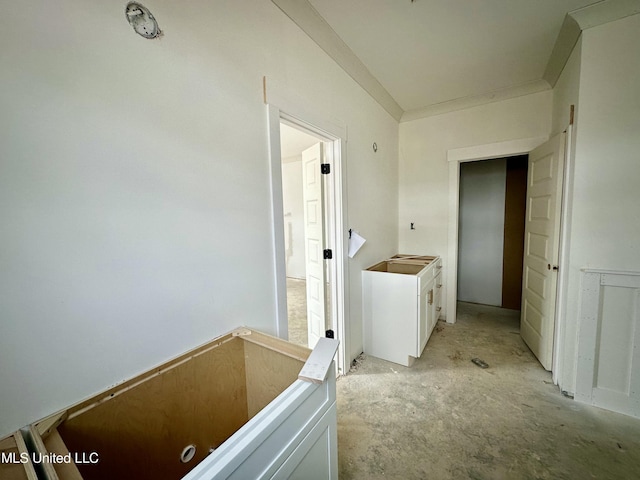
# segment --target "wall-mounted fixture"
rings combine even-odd
[[[374,142],[372,146],[373,151],[376,152],[378,151],[378,147],[376,142]]]
[[[130,2],[126,5],[125,14],[128,21],[133,28],[135,32],[144,37],[150,39],[160,36],[162,33],[155,18],[148,9],[139,3],[135,2]]]

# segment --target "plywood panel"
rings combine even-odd
[[[21,463],[6,463],[4,462],[0,464],[0,477],[4,480],[25,480],[29,478],[26,475],[24,467]],[[11,449],[9,450],[4,450],[5,454],[18,454],[17,449]]]
[[[85,480],[125,478],[181,478],[208,454],[209,448],[218,446],[248,420],[246,396],[246,381],[244,365],[244,341],[236,337],[176,364],[167,369],[159,371],[133,386],[122,391],[115,391],[87,409],[75,412],[58,428],[70,452],[98,452],[100,459],[99,465],[78,465]],[[184,447],[196,444],[197,452],[193,460],[186,464],[180,463],[180,455]]]
[[[312,350],[305,346],[292,343],[272,336],[248,329],[238,329],[236,334],[240,336],[246,342],[250,342],[268,349],[276,351],[298,360],[304,364],[310,355]]]
[[[304,365],[304,361],[298,359],[274,350],[268,349],[248,341],[245,344],[245,365],[247,384],[247,407],[249,419],[251,418],[297,380],[300,371]]]
[[[44,453],[72,454],[72,458],[98,458],[98,464],[68,464],[57,466],[47,465],[51,478],[58,476],[62,480],[132,478],[181,478],[209,454],[210,448],[216,448],[248,421],[255,414],[296,381],[298,374],[311,352],[307,348],[245,328],[240,329],[186,353],[160,366],[30,426],[37,448]],[[189,445],[196,445],[196,455],[187,464],[180,461],[181,451]]]
[[[0,478],[3,480],[25,480],[29,479],[26,474],[24,466],[20,462],[20,451],[14,446],[11,448],[5,448],[1,449],[0,453],[6,456],[11,456],[17,460],[6,460],[0,463]]]
[[[408,260],[399,260],[395,261],[384,261],[366,269],[371,271],[415,275],[425,268],[426,264],[419,260],[413,264]]]
[[[56,428],[54,428],[47,436],[44,441],[46,452],[65,456],[70,453],[67,447]],[[73,462],[65,462],[52,464],[55,472],[60,479],[67,480],[83,480],[83,478],[75,463],[75,458]],[[87,451],[86,459],[92,458]],[[79,459],[83,458],[81,455]]]
[[[24,441],[20,432],[16,433],[0,440],[0,453],[1,457],[0,466],[0,479],[5,480],[37,480],[33,466],[30,461],[22,463],[23,459],[22,455],[28,453]]]

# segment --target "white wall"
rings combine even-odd
[[[506,178],[507,159],[492,159],[492,160],[462,163],[460,167],[460,188],[458,247],[458,300],[489,305],[502,306],[502,298]]]
[[[449,202],[448,182],[449,168],[447,160],[447,150],[453,149],[548,135],[551,127],[551,109],[552,91],[546,91],[512,99],[408,122],[400,123],[400,195],[399,218],[399,243],[401,252],[408,253],[439,255],[443,257],[444,269],[448,269],[447,246]],[[415,222],[416,230],[410,230],[410,222]]]
[[[285,90],[325,116],[341,121],[348,129],[347,154],[348,222],[370,239],[362,256],[350,262],[350,310],[351,358],[362,350],[360,268],[364,265],[397,250],[397,174],[398,124],[271,2],[260,0],[182,1],[156,0],[148,5],[164,32],[162,39],[146,40],[134,33],[124,17],[124,2],[36,1],[6,4],[0,16],[0,217],[4,234],[0,235],[0,365],[0,436],[243,324],[268,332],[275,332],[275,297],[266,114],[262,86],[262,76],[276,79]],[[376,156],[370,151],[373,140],[381,147]]]
[[[301,155],[283,159],[282,169],[283,201],[286,270],[287,277],[306,279],[304,222],[302,178],[302,168]]]
[[[573,55],[580,54],[580,77],[577,83],[573,70],[568,73],[567,83],[572,85],[557,101],[559,105],[577,94],[579,106],[575,152],[575,172],[571,199],[572,205],[568,267],[570,271],[567,291],[566,326],[564,333],[564,362],[561,381],[562,388],[571,392],[575,390],[576,347],[580,281],[580,268],[589,267],[633,271],[640,271],[640,220],[638,180],[640,176],[640,163],[638,155],[640,151],[640,57],[637,52],[640,41],[640,14],[583,31],[581,49]]]
[[[363,352],[362,293],[362,270],[398,252],[398,136],[398,123],[380,126],[368,132],[357,126],[365,123],[367,119],[363,117],[360,122],[354,122],[354,127],[349,130],[349,155],[347,166],[349,181],[347,198],[349,207],[348,226],[368,240],[353,258],[349,260],[350,284],[350,320],[347,325],[352,341],[350,353],[352,359]],[[395,128],[395,136],[384,128]],[[378,150],[374,152],[371,145],[377,142]],[[353,112],[359,116],[366,115],[365,112]],[[353,144],[355,138],[359,138],[357,144]]]

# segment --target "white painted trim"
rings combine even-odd
[[[576,383],[574,399],[580,402],[591,404],[592,400],[593,388],[598,320],[597,316],[599,308],[601,291],[600,284],[600,274],[593,272],[583,272],[581,278],[579,323],[577,349],[577,362]]]
[[[280,133],[280,112],[278,108],[272,105],[267,105],[268,141],[270,164],[270,179],[272,207],[271,211],[273,228],[272,246],[273,250],[274,268],[276,335],[288,341],[288,335],[286,285],[286,265],[285,250],[280,247],[285,245],[284,232],[284,218],[281,156]]]
[[[272,2],[296,24],[350,76],[384,108],[397,121],[404,122],[464,109],[548,90],[554,87],[569,57],[583,30],[599,25],[640,13],[640,0],[600,0],[591,5],[573,11],[566,15],[541,79],[495,91],[451,100],[407,111],[402,108],[355,54],[315,9],[308,0],[272,0]]]
[[[299,380],[295,381],[246,423],[237,430],[207,457],[184,476],[182,480],[219,480],[231,478],[263,479],[270,478],[289,478],[291,474],[317,440],[315,432],[334,429],[330,434],[328,449],[328,456],[317,455],[317,452],[311,453],[322,478],[337,478],[337,457],[336,380],[330,374],[326,381],[320,385]]]
[[[447,273],[446,314],[447,323],[455,323],[456,319],[458,246],[459,189],[460,185],[460,163],[464,162],[506,157],[529,153],[533,149],[548,140],[548,136],[520,139],[448,150],[447,157],[449,164],[449,206],[448,257],[448,264],[446,268]]]
[[[276,332],[279,337],[288,338],[286,287],[286,266],[284,242],[284,221],[282,199],[282,184],[280,130],[280,122],[299,128],[317,136],[329,144],[333,166],[333,173],[328,194],[331,199],[331,206],[333,221],[329,228],[329,237],[333,244],[335,262],[331,271],[332,317],[332,326],[340,343],[337,361],[339,375],[347,372],[350,339],[346,328],[348,316],[347,304],[349,279],[346,264],[346,229],[344,220],[346,216],[346,190],[345,179],[346,165],[344,161],[346,157],[346,129],[331,121],[321,118],[317,113],[309,114],[310,109],[294,106],[293,102],[287,102],[289,109],[286,113],[278,106],[271,103],[267,104],[272,206],[273,237],[276,310]]]
[[[602,0],[569,13],[576,21],[583,30],[614,21],[633,15],[640,13],[640,0]]]
[[[332,339],[321,337],[308,358],[298,376],[298,379],[313,383],[320,384],[325,381],[330,370],[340,342],[336,339]]]
[[[640,376],[637,372],[637,365],[640,358],[640,351],[637,347],[640,343],[640,331],[637,326],[640,322],[640,316],[637,306],[640,302],[640,272],[593,269],[581,269],[581,276],[579,322],[578,327],[575,400],[613,411],[640,418]],[[606,388],[598,387],[596,377],[600,347],[600,332],[602,324],[607,321],[603,318],[602,299],[604,286],[625,288],[635,290],[635,306],[632,310],[630,320],[633,324],[635,331],[631,346],[632,356],[629,360],[631,368],[628,391],[626,393]]]
[[[332,205],[331,212],[333,216],[332,226],[337,226],[330,233],[333,244],[335,262],[334,267],[331,271],[332,303],[332,316],[333,322],[332,327],[342,346],[338,351],[337,366],[339,375],[346,374],[349,369],[350,360],[348,355],[351,336],[347,320],[350,316],[348,310],[350,294],[348,272],[346,267],[348,262],[347,254],[348,236],[345,219],[347,218],[346,203],[347,196],[346,167],[346,141],[339,138],[331,143],[331,148],[333,174],[331,178]]]
[[[449,166],[449,198],[448,241],[448,265],[443,265],[446,270],[446,322],[452,324],[456,322],[457,314],[457,284],[458,250],[459,192],[460,170],[460,160],[456,161],[450,161]]]
[[[450,162],[455,161],[462,162],[505,157],[523,154],[529,152],[549,139],[549,136],[540,136],[493,143],[453,149],[447,151],[447,160]]]
[[[325,20],[313,7],[307,0],[271,0],[279,8],[295,23],[350,76],[376,101],[398,122],[403,114],[403,110],[377,79],[371,73],[364,64],[337,34]]]
[[[543,79],[554,88],[582,32],[587,29],[606,23],[618,20],[636,14],[640,13],[640,0],[602,0],[570,12],[566,15],[543,74]]]
[[[556,83],[562,72],[581,34],[581,29],[579,25],[571,15],[567,14],[564,20],[543,74],[543,79],[545,79],[551,87],[555,87]]]
[[[627,276],[640,276],[640,271],[626,271],[606,269],[594,268],[583,268],[580,272],[589,273],[593,273],[598,274],[602,276],[608,275]],[[606,277],[603,281],[602,285],[615,285]],[[614,284],[620,286],[619,282]]]
[[[572,154],[573,125],[569,125],[566,130],[564,154],[564,168],[562,192],[562,205],[560,227],[560,241],[558,253],[559,263],[556,304],[556,316],[552,370],[552,379],[554,383],[562,388],[563,383],[564,359],[562,354],[566,328],[566,300],[568,295],[570,243],[571,219],[573,192],[574,165]]]

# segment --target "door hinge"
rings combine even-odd
[[[323,253],[323,258],[326,259],[332,259],[332,250],[330,249],[325,249]]]
[[[325,333],[326,338],[335,338],[334,333],[334,331],[330,329],[331,330],[326,330],[326,335]]]
[[[322,164],[321,165],[321,173],[324,174],[330,174],[330,164],[328,163],[324,163]]]

